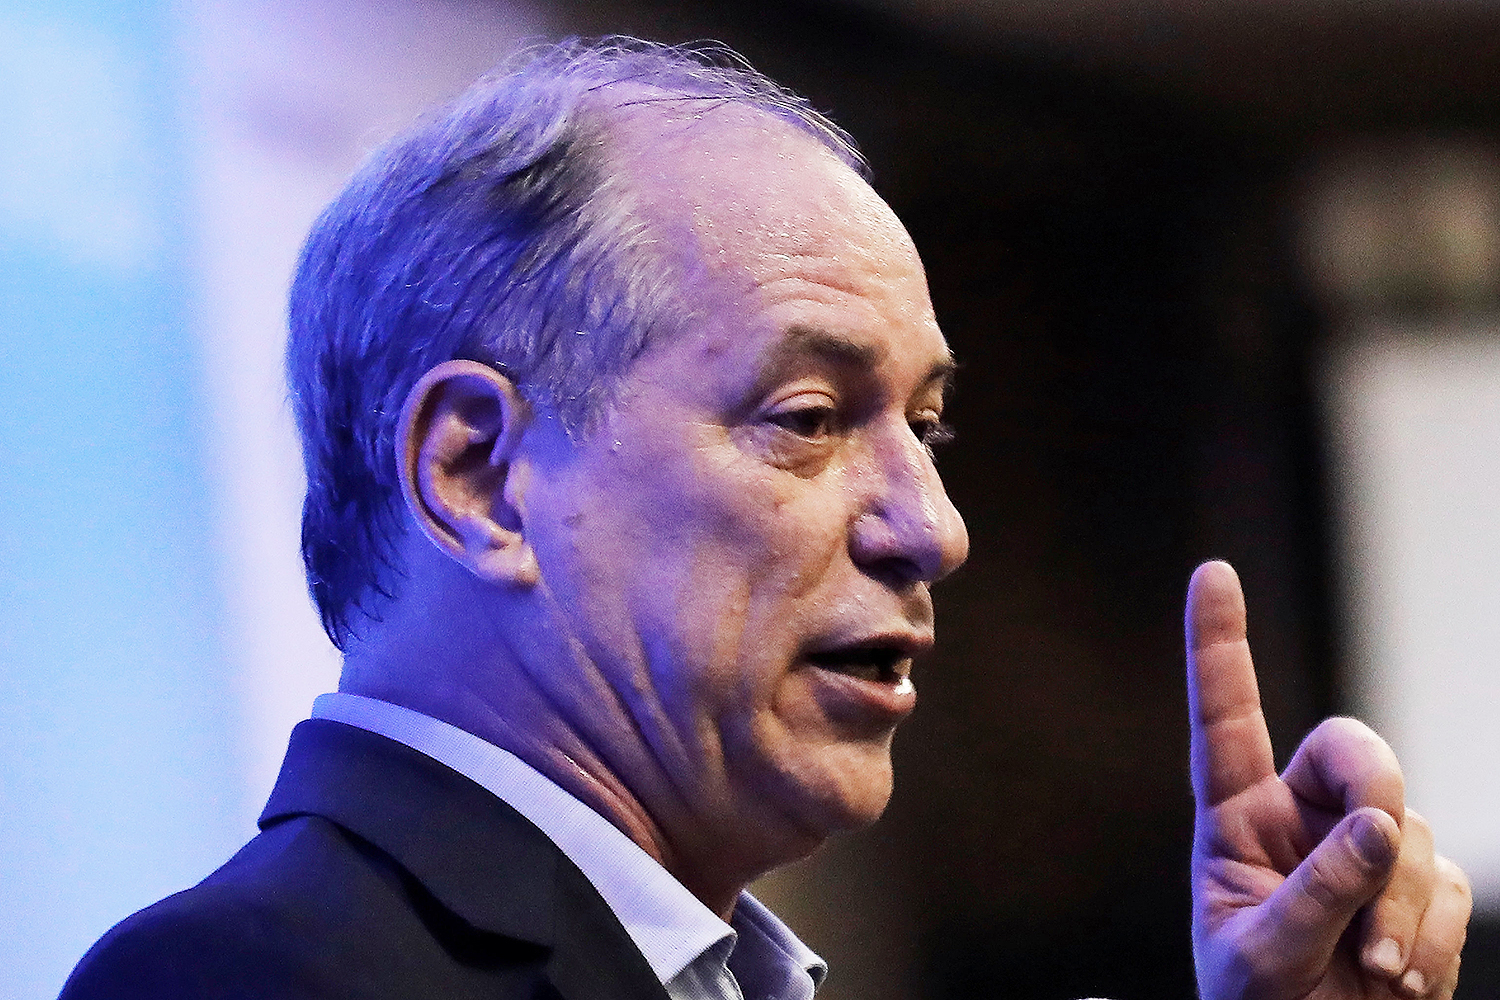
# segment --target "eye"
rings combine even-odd
[[[819,440],[833,433],[837,417],[836,410],[830,401],[820,398],[816,400],[793,400],[766,415],[766,421],[794,435],[810,440]]]
[[[915,436],[929,452],[953,440],[954,436],[954,429],[935,415],[911,419],[909,424]]]

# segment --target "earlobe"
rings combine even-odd
[[[411,518],[439,549],[483,580],[529,587],[537,581],[540,569],[523,529],[522,514],[506,486],[515,473],[513,459],[531,413],[510,379],[486,365],[465,359],[442,362],[424,375],[408,394],[399,422],[398,457],[404,502]]]

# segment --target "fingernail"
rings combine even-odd
[[[1401,983],[1404,989],[1415,995],[1421,995],[1425,992],[1426,986],[1425,978],[1421,972],[1416,969],[1409,969],[1402,978]]]
[[[1400,972],[1403,964],[1400,946],[1394,939],[1388,937],[1383,939],[1368,951],[1366,958],[1367,964],[1375,969],[1388,975],[1394,976]]]
[[[1378,869],[1387,867],[1393,859],[1393,846],[1382,828],[1368,815],[1359,815],[1350,830],[1348,836],[1348,844],[1362,860],[1371,868]]]

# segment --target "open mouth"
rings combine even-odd
[[[819,668],[865,680],[891,684],[899,683],[908,679],[911,667],[910,655],[898,646],[882,644],[871,644],[836,648],[812,653],[807,656],[808,661]]]

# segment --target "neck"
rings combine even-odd
[[[464,651],[447,643],[415,645],[408,640],[399,645],[366,641],[358,644],[347,653],[338,689],[406,707],[460,728],[512,754],[610,822],[662,866],[717,915],[728,921],[740,892],[763,870],[727,864],[728,854],[690,836],[680,849],[657,813],[663,814],[677,828],[711,835],[711,831],[696,831],[690,803],[669,793],[673,786],[635,735],[634,727],[616,723],[607,733],[581,733],[528,672],[507,656],[494,656],[457,670]],[[630,775],[668,793],[657,798],[667,806],[654,812],[620,775]],[[483,677],[483,686],[462,682],[462,677]]]
[[[560,636],[553,619],[537,622],[536,593],[483,587],[428,545],[408,557],[405,593],[381,606],[381,621],[371,623],[346,654],[339,690],[395,703],[449,723],[511,753],[612,823],[713,911],[727,920],[743,887],[773,867],[811,853],[822,838],[788,829],[773,840],[764,824],[726,810],[723,789],[701,788],[692,775],[670,773],[643,734],[643,727],[603,673],[582,648]]]
[[[507,687],[504,713],[480,698],[465,697],[462,691],[426,684],[410,685],[391,683],[388,674],[372,674],[347,663],[339,690],[401,705],[460,728],[510,753],[606,819],[641,848],[723,920],[728,921],[739,894],[751,879],[735,879],[718,870],[706,874],[672,846],[671,838],[629,787],[617,777],[599,752],[554,718],[544,721],[548,714],[536,688],[523,681]]]

